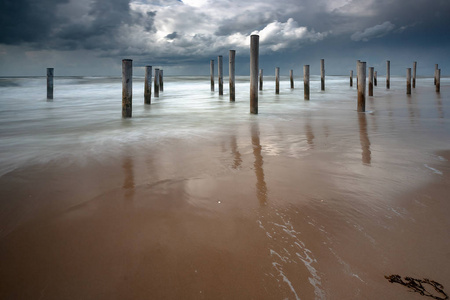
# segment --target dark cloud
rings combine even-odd
[[[0,44],[19,44],[25,42],[31,43],[34,42],[39,42],[47,38],[50,34],[55,25],[61,21],[57,14],[57,6],[62,3],[66,3],[70,0],[43,0],[39,1],[33,0],[2,0],[0,3]]]
[[[173,32],[173,33],[166,35],[166,38],[172,40],[176,38],[177,38],[178,35],[177,32]]]

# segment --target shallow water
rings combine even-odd
[[[282,78],[280,95],[275,95],[273,78],[267,76],[259,100],[259,115],[249,115],[249,83],[247,77],[237,77],[235,104],[228,101],[228,85],[224,85],[224,97],[210,91],[208,77],[167,77],[159,98],[153,98],[150,106],[143,104],[143,78],[134,78],[133,119],[121,119],[121,78],[55,77],[54,101],[45,100],[45,78],[0,78],[0,85],[0,217],[1,294],[7,298],[26,298],[35,295],[51,298],[195,298],[340,299],[347,298],[378,299],[382,297],[393,299],[422,298],[403,287],[390,284],[383,276],[398,273],[403,276],[427,277],[448,286],[450,256],[448,211],[450,130],[450,98],[447,94],[450,79],[442,78],[440,95],[435,93],[432,78],[419,78],[411,96],[406,95],[404,78],[392,78],[390,91],[384,88],[384,78],[380,77],[373,97],[367,97],[365,113],[356,113],[356,89],[349,87],[346,76],[327,76],[326,92],[320,92],[320,78],[312,76],[310,101],[304,101],[302,82],[296,81],[296,89],[290,90],[287,76]]]

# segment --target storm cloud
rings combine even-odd
[[[421,40],[438,49],[449,49],[450,41],[445,32],[449,25],[450,2],[445,0],[305,0],[300,2],[296,0],[273,1],[269,0],[182,0],[41,0],[5,0],[0,3],[0,64],[6,64],[11,53],[22,50],[27,59],[33,59],[37,51],[40,57],[61,52],[72,56],[89,51],[91,57],[118,59],[131,56],[138,64],[153,61],[169,64],[177,62],[199,63],[219,54],[225,54],[230,49],[235,49],[239,55],[248,56],[249,35],[260,34],[260,52],[269,60],[288,52],[295,58],[304,60],[305,56],[315,60],[317,55],[330,56],[331,49],[354,56],[366,49],[369,44],[374,48],[384,45],[393,49],[411,47],[411,57],[415,56],[414,47],[421,47]]]

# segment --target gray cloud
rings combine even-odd
[[[219,54],[225,55],[229,49],[236,49],[239,55],[248,55],[249,37],[252,33],[260,34],[260,53],[266,57],[280,57],[280,53],[289,53],[291,58],[302,52],[301,60],[323,53],[328,53],[328,49],[340,49],[341,53],[361,53],[367,43],[347,43],[350,39],[354,41],[371,41],[371,45],[395,47],[413,46],[417,47],[450,45],[446,30],[450,25],[446,12],[450,11],[450,0],[301,0],[287,0],[281,1],[261,0],[113,0],[4,0],[0,4],[0,62],[5,63],[10,49],[22,49],[27,59],[34,63],[46,55],[50,57],[61,51],[68,53],[91,53],[89,57],[110,58],[114,60],[125,57],[133,58],[136,62],[159,61],[169,64],[174,61],[186,63],[204,61]],[[408,15],[403,12],[408,8]]]
[[[384,23],[368,28],[361,32],[361,31],[356,32],[350,36],[353,41],[369,41],[370,39],[383,37],[384,36],[390,32],[395,28],[395,25],[388,21],[384,22]]]

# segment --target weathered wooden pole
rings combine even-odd
[[[440,93],[440,81],[441,73],[441,69],[438,69],[436,72],[436,92],[439,93]]]
[[[210,63],[210,73],[211,87],[211,91],[214,92],[214,60],[211,60]]]
[[[254,114],[258,114],[258,80],[259,58],[259,35],[251,35],[250,40],[250,113]]]
[[[353,70],[351,70],[350,73],[350,87],[354,86],[353,85]]]
[[[413,62],[413,72],[412,76],[413,76],[412,84],[412,88],[415,88],[416,84],[416,75],[417,65],[417,61]]]
[[[218,56],[218,79],[219,91],[219,95],[223,95],[223,58],[220,54],[220,56]]]
[[[281,68],[277,67],[275,69],[275,93],[278,94],[279,94],[279,83],[280,69]]]
[[[263,88],[263,69],[260,69],[259,76],[259,90],[261,90],[262,92]]]
[[[434,81],[434,85],[436,85],[437,81],[437,76],[438,64],[435,64],[435,72]]]
[[[151,95],[152,77],[152,66],[145,66],[145,70],[144,89],[144,103],[147,104],[151,104]]]
[[[324,91],[325,89],[325,74],[324,59],[321,59],[320,62],[321,79],[321,91]]]
[[[293,71],[291,68],[290,73],[290,85],[291,89],[294,89],[294,80],[293,75]]]
[[[131,118],[132,116],[132,59],[123,59],[122,62],[122,118]]]
[[[54,68],[47,68],[47,99],[53,99],[53,91],[54,83],[53,85]]]
[[[358,89],[359,78],[359,74],[358,76],[359,68],[358,70],[359,63],[362,61],[358,60],[357,59],[356,70],[357,75],[356,73],[357,77],[356,75],[357,87]]]
[[[303,69],[304,77],[303,75],[304,83],[304,100],[310,100],[310,66],[308,65],[304,65]]]
[[[369,96],[373,96],[374,77],[374,67],[369,67]]]
[[[159,81],[160,77],[159,75],[159,71],[161,71],[157,68],[155,68],[154,81],[154,95],[155,97],[159,97],[159,86],[160,88]]]
[[[388,59],[386,62],[386,88],[389,89],[390,89],[390,62]]]
[[[411,94],[411,68],[407,68],[406,77],[406,94]]]
[[[161,68],[159,71],[159,82],[160,92],[163,92],[164,88],[164,80],[163,71]]]
[[[366,83],[366,62],[359,62],[358,65],[358,96],[357,111],[360,112],[365,112],[365,103]]]
[[[235,55],[236,51],[234,50],[229,50],[229,87],[230,101],[234,102],[235,100]]]
[[[377,86],[377,71],[374,71],[374,86]]]

